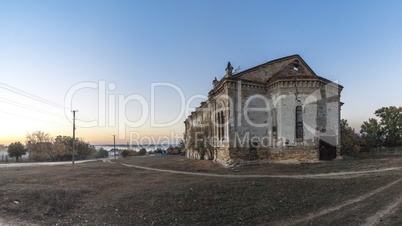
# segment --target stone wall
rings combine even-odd
[[[271,161],[277,162],[278,161],[288,161],[290,160],[304,162],[312,162],[319,161],[319,153],[318,146],[314,147],[315,146],[288,146],[290,147],[278,148],[274,148],[270,150],[266,150],[268,156],[267,159]]]
[[[216,155],[215,159],[213,160],[216,162],[223,165],[228,165],[233,164],[233,160],[231,159],[229,149],[220,149],[218,148],[215,153]]]
[[[216,153],[215,163],[216,162],[226,166],[235,164],[239,164],[248,161],[255,161],[278,162],[289,161],[310,162],[314,162],[319,161],[319,153],[318,146],[285,146],[287,147],[256,148],[255,156],[251,156],[252,157],[257,157],[254,159],[250,159],[250,153],[250,148],[224,149],[219,149]]]

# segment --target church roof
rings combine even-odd
[[[306,77],[314,78],[319,77],[315,73],[299,55],[292,55],[289,56],[270,61],[263,64],[259,65],[238,73],[233,76],[234,78],[250,80],[250,81],[265,82],[272,78],[301,76]]]
[[[332,83],[341,90],[344,87],[325,78],[318,76],[309,66],[298,54],[293,55],[266,62],[266,63],[253,67],[235,74],[229,73],[226,68],[226,75],[219,81],[213,81],[214,87],[209,93],[210,96],[216,93],[221,89],[223,84],[227,81],[242,81],[260,86],[268,86],[278,81],[284,81],[282,80],[291,81],[298,81],[302,80],[307,81],[320,81],[326,84],[330,84]]]

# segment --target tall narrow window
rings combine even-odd
[[[272,131],[273,139],[277,139],[277,115],[275,107],[273,110],[272,108]]]
[[[303,137],[303,121],[302,112],[302,108],[301,106],[297,106],[296,109],[296,139],[302,139]]]
[[[224,123],[225,125],[225,120],[223,112],[221,112],[221,123],[222,123],[221,127],[221,131],[222,141],[224,139],[225,133],[225,127]]]
[[[216,118],[217,116],[217,124],[218,138],[220,141],[221,137],[221,131],[220,127],[221,121],[220,114],[218,111]]]

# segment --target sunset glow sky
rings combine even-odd
[[[117,143],[130,142],[130,131],[138,141],[142,137],[154,137],[155,141],[183,135],[186,112],[180,111],[181,106],[197,107],[202,98],[191,98],[196,95],[206,95],[211,88],[214,77],[222,78],[228,60],[236,69],[239,65],[242,70],[288,55],[299,54],[319,76],[338,81],[344,88],[341,99],[345,104],[342,108],[342,117],[348,120],[350,125],[359,130],[361,123],[374,115],[374,110],[384,106],[401,106],[402,85],[402,73],[399,68],[402,58],[402,1],[230,1],[62,1],[0,1],[0,145],[18,141],[25,142],[25,134],[40,130],[53,135],[72,135],[71,110],[77,110],[77,136],[93,144],[113,143],[113,134],[118,138]],[[167,123],[172,124],[158,127],[151,124],[152,113],[157,124]],[[122,126],[126,120],[138,125]],[[96,124],[89,126],[81,121],[92,122]]]

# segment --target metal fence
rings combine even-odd
[[[370,149],[370,154],[377,156],[401,156],[402,154],[402,147],[390,147],[388,148],[375,148],[371,150]]]

